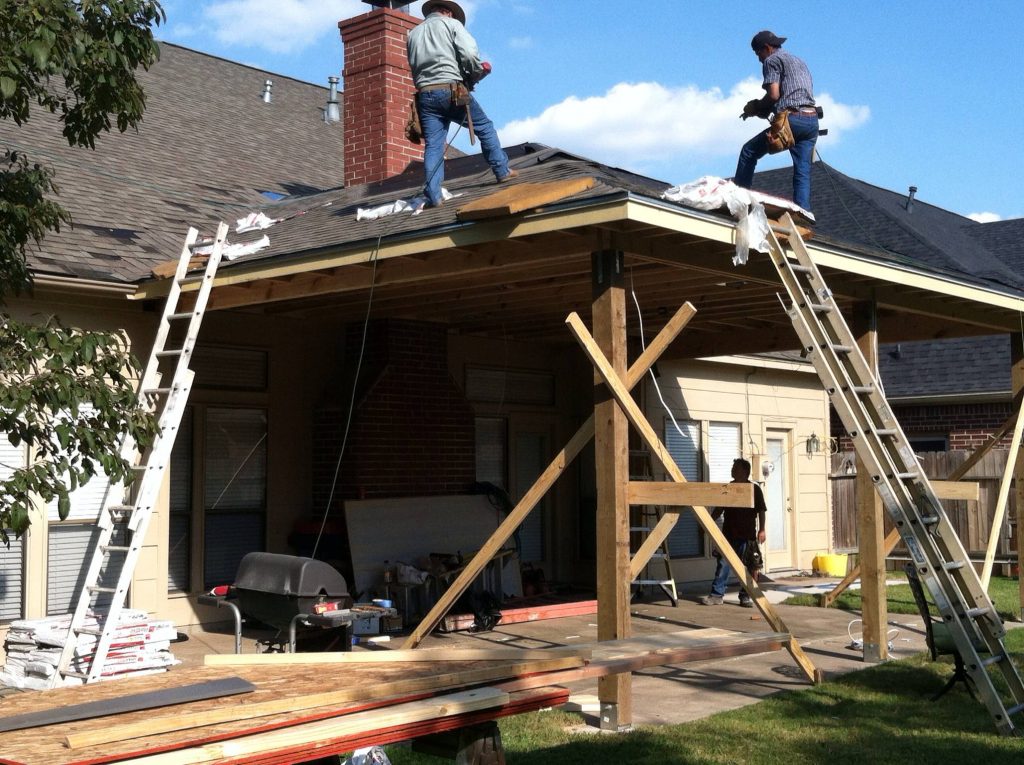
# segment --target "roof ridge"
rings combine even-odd
[[[167,46],[187,52],[226,63],[240,68],[247,69],[302,84],[312,86],[329,93],[329,88],[324,85],[266,69],[230,59],[180,44],[158,39],[157,41],[160,47]],[[339,97],[344,92],[339,90]]]

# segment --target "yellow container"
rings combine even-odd
[[[813,566],[815,570],[825,575],[836,577],[844,577],[847,572],[848,554],[820,554],[813,559]]]

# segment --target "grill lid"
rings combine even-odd
[[[338,571],[325,562],[305,557],[262,552],[252,552],[245,555],[239,565],[234,585],[237,589],[300,597],[311,597],[323,594],[330,598],[348,598],[347,582]]]

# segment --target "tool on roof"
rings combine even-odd
[[[139,559],[192,384],[194,374],[189,365],[228,233],[228,226],[221,222],[203,273],[193,308],[181,311],[179,302],[198,234],[194,228],[189,230],[167,298],[150,355],[137,390],[137,399],[158,418],[159,431],[152,445],[142,451],[132,439],[125,439],[121,448],[121,456],[132,462],[138,478],[131,489],[135,499],[127,502],[117,487],[108,487],[96,524],[99,532],[57,667],[51,681],[53,686],[69,676],[89,683],[100,678],[118,628],[136,565]],[[184,339],[175,347],[167,347],[173,330],[184,326]],[[85,626],[90,612],[100,618],[96,628]]]
[[[981,697],[1001,734],[1021,736],[1023,731],[1012,719],[1024,711],[1024,684],[1003,643],[1006,630],[942,506],[891,409],[877,379],[865,359],[790,216],[786,214],[781,229],[788,240],[788,249],[784,249],[774,231],[769,231],[770,256],[791,301],[785,308],[801,341],[874,484],[911,555],[916,572],[927,587]],[[987,671],[994,667],[1003,675],[1010,699],[1005,699]]]

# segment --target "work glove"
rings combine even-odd
[[[763,112],[764,108],[761,99],[752,99],[745,104],[743,108],[743,112],[740,116],[744,120],[752,116],[766,116]]]

